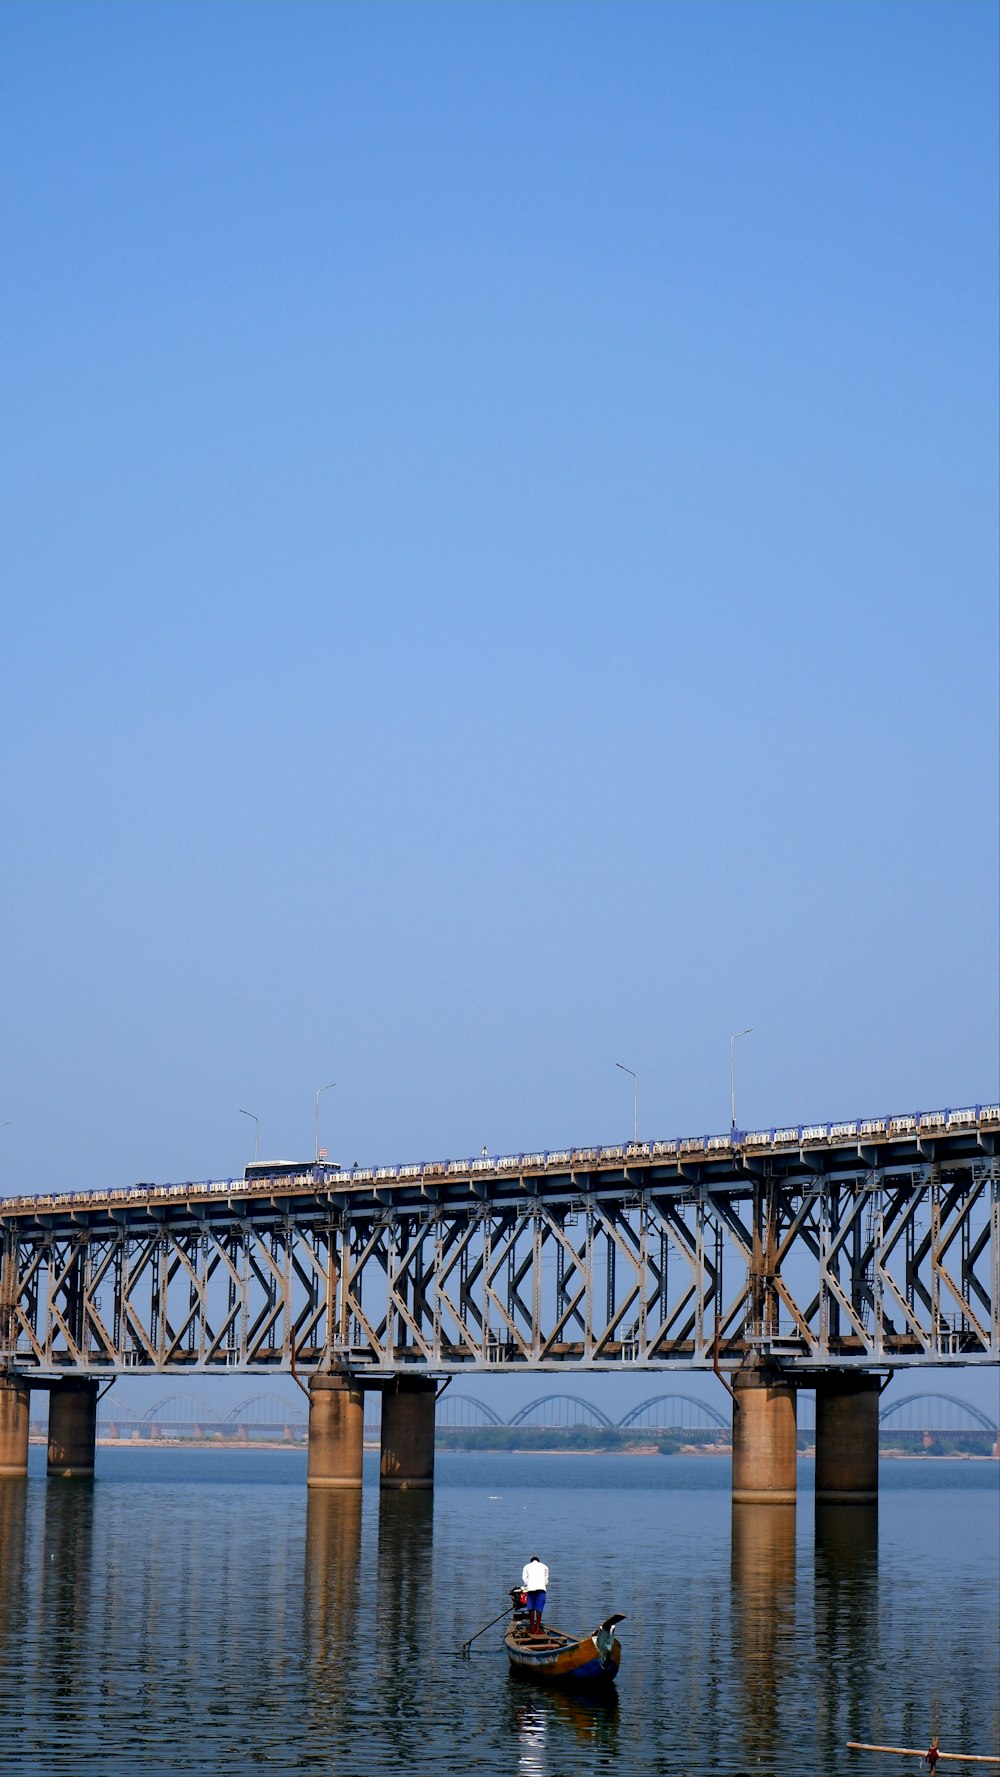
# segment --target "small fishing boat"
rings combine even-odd
[[[576,1637],[546,1626],[532,1633],[527,1611],[516,1609],[510,1625],[503,1639],[512,1671],[536,1681],[561,1685],[596,1687],[614,1682],[620,1664],[621,1648],[614,1629],[624,1618],[624,1613],[616,1613],[608,1617],[589,1634]]]

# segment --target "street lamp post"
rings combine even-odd
[[[255,1114],[241,1108],[238,1113],[247,1117],[253,1121],[255,1125],[255,1139],[254,1162],[256,1164],[258,1160],[259,1152],[259,1119]]]
[[[634,1071],[617,1061],[615,1065],[620,1069],[630,1075],[633,1081],[633,1113],[634,1141],[637,1145],[637,1077]]]
[[[319,1130],[320,1100],[323,1093],[335,1086],[337,1082],[331,1082],[317,1090],[315,1108],[315,1161],[319,1162]]]
[[[748,1027],[730,1037],[730,1075],[731,1097],[731,1133],[736,1131],[735,1096],[734,1053],[735,1042],[740,1038],[752,1032],[753,1027]]]

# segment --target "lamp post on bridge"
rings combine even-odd
[[[752,1032],[753,1027],[748,1027],[730,1037],[730,1076],[731,1098],[731,1134],[736,1131],[735,1098],[734,1049],[735,1042],[740,1038]]]
[[[316,1093],[315,1110],[315,1138],[314,1145],[316,1162],[319,1162],[319,1131],[320,1101],[322,1094],[336,1086],[335,1081],[321,1087]]]
[[[247,1117],[255,1123],[255,1138],[254,1163],[257,1163],[259,1155],[259,1119],[255,1114],[241,1108],[238,1113]]]
[[[633,1081],[633,1113],[634,1141],[637,1145],[637,1077],[634,1071],[617,1061],[615,1065],[620,1069],[630,1075]]]

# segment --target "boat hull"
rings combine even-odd
[[[558,1630],[549,1630],[537,1637],[528,1635],[520,1623],[515,1622],[503,1638],[512,1671],[537,1682],[568,1686],[597,1687],[613,1683],[619,1669],[622,1650],[612,1631],[606,1632],[603,1627],[586,1636],[572,1637]]]

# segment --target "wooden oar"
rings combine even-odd
[[[918,1757],[926,1760],[927,1750],[878,1745],[867,1743],[847,1742],[846,1746],[850,1749],[871,1751]],[[1000,1758],[988,1755],[959,1754],[946,1752],[936,1749],[938,1759],[960,1762],[977,1762],[1000,1766]]]
[[[472,1642],[476,1639],[488,1629],[492,1627],[504,1617],[510,1614],[514,1606],[510,1605],[482,1629],[478,1631],[465,1642],[462,1645],[460,1651],[463,1655],[467,1654]]]

